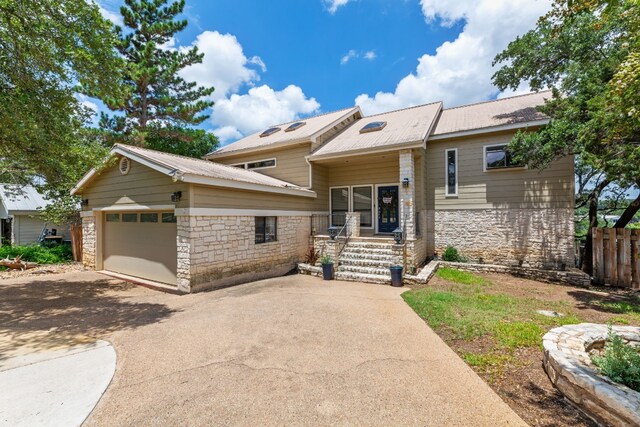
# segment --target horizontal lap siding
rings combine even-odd
[[[276,160],[276,168],[258,169],[254,171],[300,186],[309,187],[309,166],[304,157],[309,155],[310,143],[306,143],[276,150],[263,151],[256,153],[223,158],[219,159],[212,159],[216,162],[229,165],[233,164],[251,162],[275,158]]]
[[[398,152],[387,154],[383,156],[377,156],[366,159],[353,157],[347,161],[337,162],[328,167],[329,171],[329,186],[357,185],[376,184],[398,183],[400,179],[399,176],[399,161]]]
[[[217,188],[194,185],[193,190],[193,207],[198,208],[223,208],[227,209],[234,208],[241,209],[290,210],[307,211],[314,210],[316,200],[312,198],[288,195],[230,189]]]
[[[510,141],[512,134],[480,137],[450,141],[436,141],[428,142],[426,166],[427,170],[427,204],[429,209],[481,209],[507,207],[514,208],[560,208],[573,206],[573,157],[570,156],[556,161],[548,168],[542,171],[532,169],[483,171],[483,146],[488,145],[506,143]],[[457,198],[445,198],[445,149],[458,148],[458,171],[459,189]]]
[[[132,161],[130,172],[126,175],[122,175],[119,170],[117,164],[103,171],[82,190],[82,199],[89,199],[89,209],[117,205],[129,205],[133,204],[146,205],[164,205],[171,204],[171,194],[177,191],[182,191],[182,198],[176,207],[189,207],[189,197],[188,184],[177,182],[173,182],[172,178],[136,162]]]
[[[319,195],[315,201],[315,211],[329,211],[329,171],[327,167],[321,165],[313,164],[312,169],[313,174],[312,181],[312,189]]]

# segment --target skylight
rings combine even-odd
[[[260,134],[260,137],[266,137],[271,135],[281,130],[281,128],[277,127],[273,127],[266,130]]]
[[[292,124],[285,129],[285,132],[290,132],[298,129],[306,124],[306,122],[297,122]]]
[[[386,126],[387,122],[381,121],[377,121],[379,122],[373,122],[369,123],[363,127],[360,131],[360,133],[366,133],[371,132],[378,131],[382,129]]]

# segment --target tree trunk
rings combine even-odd
[[[593,228],[598,226],[598,219],[597,215],[599,198],[602,191],[609,185],[610,181],[609,180],[605,180],[596,185],[596,186],[588,196],[589,216],[589,227],[587,232],[585,246],[582,255],[581,270],[590,275],[593,273],[593,241],[592,243]]]
[[[637,198],[628,206],[615,224],[613,228],[624,228],[633,218],[640,208],[640,193]]]

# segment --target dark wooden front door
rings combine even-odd
[[[378,200],[378,232],[383,233],[391,233],[399,226],[399,215],[398,186],[380,186],[378,189],[377,202]]]

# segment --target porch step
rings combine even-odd
[[[361,275],[377,275],[387,277],[391,277],[389,268],[379,267],[366,266],[350,265],[339,265],[338,272],[354,273]]]
[[[342,271],[335,272],[335,277],[337,280],[352,281],[381,284],[390,284],[391,280],[390,275],[388,277],[383,275],[371,274],[358,273]]]
[[[391,250],[393,246],[393,241],[382,242],[378,241],[377,242],[365,241],[351,241],[348,243],[348,247],[357,248],[380,249],[387,249]]]
[[[379,261],[392,261],[394,257],[393,255],[385,254],[375,254],[362,252],[348,252],[344,250],[340,258],[341,259],[357,261],[358,260]]]
[[[363,246],[352,246],[349,244],[343,249],[343,254],[363,254],[382,255],[393,256],[394,252],[392,249],[374,248],[367,247]]]
[[[392,260],[387,257],[380,259],[372,259],[371,256],[367,257],[356,258],[348,257],[341,256],[339,260],[340,265],[349,266],[364,266],[376,268],[388,268],[394,264],[393,260]]]

